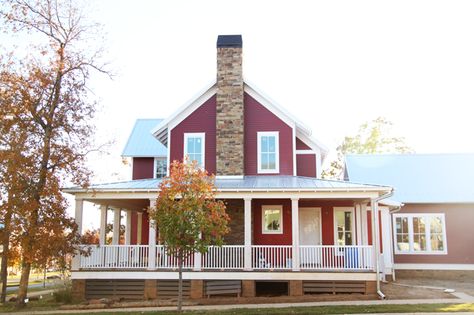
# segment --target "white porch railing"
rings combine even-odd
[[[208,247],[208,252],[202,255],[202,269],[223,269],[227,270],[244,269],[244,253],[245,245],[225,245],[221,247],[216,246],[212,246]]]
[[[371,270],[374,268],[372,246],[342,246],[320,245],[315,246],[300,246],[300,269],[305,270]]]
[[[80,263],[80,268],[88,269],[105,268],[107,269],[112,268],[122,268],[127,269],[131,268],[136,269],[142,269],[148,267],[148,261],[149,245],[107,245],[103,246],[95,245],[88,245],[82,247],[87,250],[89,248],[90,252],[90,256],[81,256]]]
[[[252,245],[252,269],[262,269],[266,270],[279,269],[292,269],[292,245]]]
[[[149,259],[150,249],[149,245],[107,245],[103,246],[93,245],[87,245],[83,248],[90,248],[90,256],[80,256],[80,269],[178,269],[178,260],[176,256],[168,254],[164,245],[156,245],[156,260]],[[333,270],[348,271],[368,271],[374,269],[373,254],[373,246],[347,246],[318,245],[314,246],[299,246],[300,270],[320,270],[329,271]],[[196,254],[186,255],[183,266],[184,269],[228,270],[245,270],[245,245],[225,245],[221,247],[209,246],[208,251],[200,256]],[[250,270],[290,270],[299,266],[293,266],[293,249],[291,245],[251,245],[251,263]]]

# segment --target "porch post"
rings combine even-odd
[[[197,250],[194,254],[194,266],[193,270],[196,271],[201,271],[202,263],[202,254],[198,251]],[[201,238],[201,234],[200,232],[199,238]]]
[[[150,216],[149,218],[149,243],[148,241],[149,246],[148,267],[151,270],[156,269],[156,227],[155,222]],[[156,205],[156,199],[150,199],[150,208],[154,208]]]
[[[300,253],[299,242],[299,212],[298,203],[299,199],[297,198],[293,198],[291,199],[292,211],[292,249],[293,253],[292,258],[292,270],[295,271],[299,271],[300,269]]]
[[[120,229],[121,213],[121,209],[119,208],[115,208],[114,211],[113,231],[112,245],[119,245],[120,235]]]
[[[132,211],[130,210],[126,210],[126,222],[125,239],[125,245],[130,245],[131,243],[131,225],[132,225],[131,221],[131,217]]]
[[[385,270],[382,271],[384,275],[387,273],[387,269],[391,274],[393,269],[392,254],[392,228],[390,220],[390,213],[388,207],[383,207],[379,210],[381,210],[381,218],[380,218],[382,225],[382,237],[383,251],[383,255]]]
[[[78,226],[78,233],[82,235],[82,229],[83,209],[83,199],[79,198],[76,197],[75,202],[75,221]],[[74,271],[79,270],[80,266],[80,255],[78,254],[73,257],[71,269]]]
[[[137,245],[141,245],[142,243],[142,232],[143,216],[143,212],[138,212],[137,215]]]
[[[100,208],[100,223],[99,244],[102,246],[106,244],[106,236],[107,216],[107,205],[101,205]]]
[[[355,206],[355,214],[357,225],[356,223],[357,241],[356,245],[362,245],[362,235],[361,214],[361,207],[360,203],[356,203]]]
[[[378,278],[379,268],[379,252],[380,254],[379,246],[380,248],[379,240],[379,236],[378,209],[377,204],[378,203],[373,200],[371,200],[371,211],[372,227],[371,232],[372,230],[372,237],[374,264],[374,271],[376,271]]]
[[[244,270],[252,270],[252,260],[251,239],[251,203],[252,199],[250,198],[244,198]]]
[[[362,203],[360,204],[361,210],[361,239],[362,245],[368,245],[368,231],[367,212],[367,203]]]

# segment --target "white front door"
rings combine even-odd
[[[300,245],[304,246],[307,245],[321,245],[321,209],[313,207],[304,207],[299,209],[299,233]],[[316,253],[317,251],[313,248],[300,248],[300,264],[314,264],[320,262],[320,257]]]

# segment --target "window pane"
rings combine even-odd
[[[274,152],[276,151],[275,144],[275,138],[274,136],[270,136],[269,138],[268,136],[268,152]]]
[[[431,220],[431,233],[442,233],[442,222],[440,217],[432,217]]]
[[[405,235],[397,235],[397,247],[399,251],[409,251],[409,239],[407,234],[403,234]]]
[[[351,221],[351,212],[344,212],[345,216],[344,220],[345,228],[347,231],[351,231],[351,226],[352,228]]]
[[[187,153],[190,154],[194,153],[194,138],[189,137],[187,140]]]
[[[194,149],[195,150],[194,153],[201,153],[202,151],[202,139],[200,138],[195,138]]]
[[[276,158],[274,153],[270,153],[269,155],[268,153],[268,169],[276,169]]]
[[[335,211],[335,221],[336,219],[335,225],[337,232],[337,245],[353,245],[352,228],[352,211]]]
[[[264,227],[265,231],[270,231],[268,232],[275,231],[273,232],[280,231],[281,231],[281,210],[277,209],[269,209],[264,211]]]
[[[262,136],[261,139],[261,152],[268,152],[268,137],[264,136]]]
[[[269,159],[268,154],[264,153],[261,156],[261,169],[264,169],[265,170],[269,168],[268,165],[269,164],[268,157]]]
[[[408,233],[408,218],[404,217],[402,220],[402,227],[403,233]]]
[[[444,250],[443,237],[442,235],[431,235],[431,249],[434,251],[442,251]]]

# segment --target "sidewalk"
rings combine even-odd
[[[403,304],[407,305],[424,304],[451,304],[474,303],[474,297],[463,293],[459,292],[456,299],[427,299],[405,300],[381,300],[359,301],[342,301],[320,302],[289,303],[255,304],[214,305],[184,306],[182,310],[193,310],[197,311],[214,310],[249,309],[279,308],[302,307],[327,306],[350,305],[398,305]],[[8,314],[25,315],[34,314],[40,315],[53,314],[77,314],[98,313],[111,312],[115,313],[130,312],[148,312],[171,311],[177,310],[175,306],[168,307],[145,307],[129,308],[125,309],[121,308],[97,309],[79,310],[66,310],[48,311],[6,313]],[[402,313],[405,314],[428,314],[432,315],[437,314],[473,314],[471,313]],[[382,313],[385,314],[392,314],[390,313]]]

